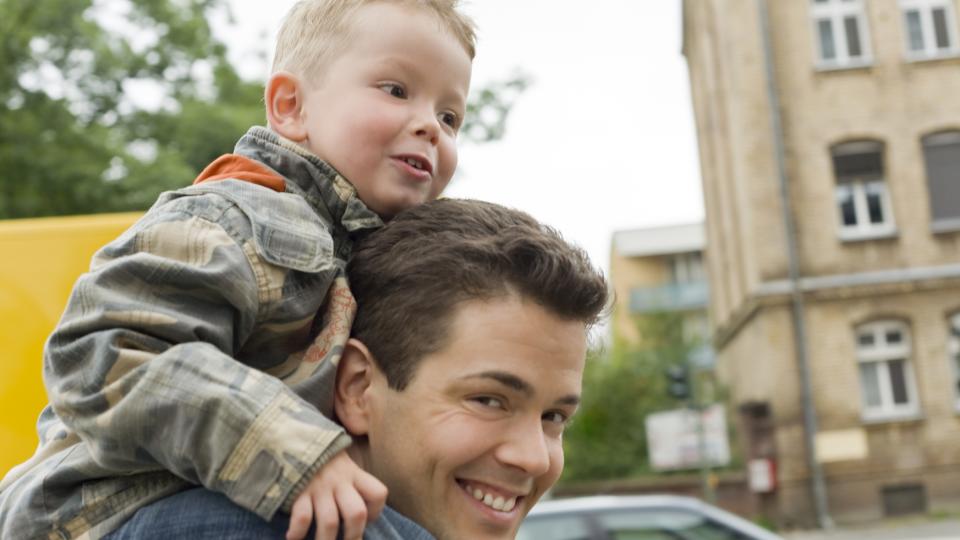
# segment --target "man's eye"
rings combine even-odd
[[[504,409],[504,402],[500,399],[495,397],[489,396],[478,396],[480,397],[473,398],[475,402],[479,403],[487,407],[499,409]]]
[[[389,94],[394,97],[404,99],[402,98],[406,98],[406,92],[404,88],[398,84],[392,83],[383,83],[378,87]]]
[[[459,116],[454,113],[450,112],[444,112],[439,114],[439,118],[441,122],[455,129],[459,129]]]
[[[564,413],[557,411],[551,411],[546,413],[541,417],[544,421],[553,423],[558,424],[566,424],[568,417]]]

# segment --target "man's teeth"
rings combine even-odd
[[[418,160],[411,158],[406,158],[405,161],[409,164],[415,168],[420,169],[422,170],[423,168],[422,164]]]
[[[505,500],[501,495],[496,497],[477,488],[473,488],[472,493],[475,499],[496,510],[507,512],[511,511],[515,507],[517,499],[515,496]]]

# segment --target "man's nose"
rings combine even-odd
[[[537,417],[535,421],[518,422],[503,433],[503,439],[497,449],[496,456],[499,462],[505,465],[519,469],[532,477],[536,477],[546,473],[551,467],[551,444],[543,430],[541,419]]]

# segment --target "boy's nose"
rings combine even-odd
[[[422,112],[418,113],[414,120],[413,128],[416,136],[428,140],[432,145],[436,145],[439,140],[440,129],[439,120],[431,110],[430,112]]]
[[[434,127],[424,126],[426,127],[422,127],[416,131],[416,136],[426,138],[430,143],[435,145],[438,141],[438,130]]]

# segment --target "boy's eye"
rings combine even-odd
[[[455,113],[449,112],[440,113],[439,118],[441,122],[455,129],[459,128],[459,117]]]
[[[406,92],[404,88],[398,84],[392,83],[383,83],[379,87],[384,91],[394,97],[404,99],[402,98],[406,98]]]

